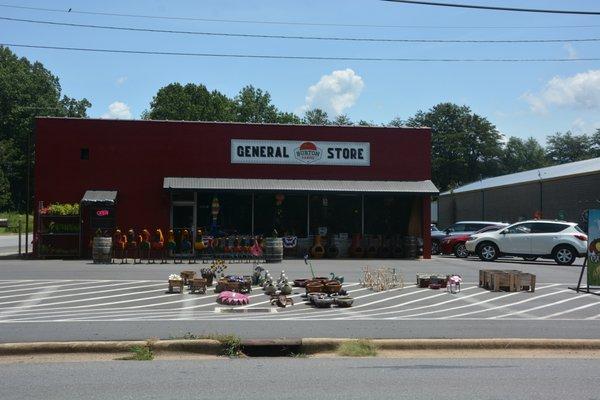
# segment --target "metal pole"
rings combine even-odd
[[[31,145],[31,132],[28,132],[27,137],[27,157],[26,161],[27,165],[26,188],[26,196],[25,229],[25,253],[27,257],[28,251],[28,242],[29,242],[28,238],[29,222],[28,218],[30,207],[30,175],[31,153],[30,147]]]
[[[22,227],[22,223],[19,219],[18,226],[18,253],[20,257],[22,253],[22,251],[21,247],[22,247],[21,241]]]

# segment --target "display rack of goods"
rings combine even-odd
[[[44,207],[44,202],[40,202],[38,206],[36,232],[35,239],[37,247],[37,254],[39,258],[52,257],[78,257],[80,254],[81,242],[81,220],[79,204],[68,204],[54,203]]]

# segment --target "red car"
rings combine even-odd
[[[440,246],[440,250],[441,254],[447,255],[452,254],[459,258],[465,258],[469,256],[469,253],[465,247],[465,243],[468,239],[473,233],[467,234],[456,234],[445,238],[441,241]],[[480,233],[499,230],[507,225],[492,225],[484,228],[474,233]]]

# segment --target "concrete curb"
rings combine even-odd
[[[191,353],[210,355],[222,354],[223,346],[219,341],[208,339],[184,340],[172,340],[105,341],[57,342],[6,343],[0,344],[0,356],[34,354],[93,353],[128,352],[133,346],[146,346],[156,352]],[[380,350],[411,351],[426,350],[528,350],[541,349],[552,350],[600,350],[600,339],[501,339],[375,339],[371,340]],[[240,343],[243,348],[288,347],[298,348],[301,352],[307,354],[330,353],[335,351],[341,343],[356,340],[345,338],[306,338],[302,339],[266,339],[244,340]]]
[[[128,352],[133,346],[146,346],[154,351],[173,352],[194,353],[210,355],[218,355],[223,347],[219,341],[205,339],[207,340],[155,340],[133,341],[92,341],[70,342],[44,342],[22,343],[8,343],[0,344],[0,356],[8,355],[39,354],[80,353],[95,353]]]
[[[371,340],[379,349],[384,350],[479,350],[518,349],[520,350],[535,349],[564,350],[600,350],[600,339],[527,339],[513,338],[509,339],[487,338],[485,339],[375,339]],[[335,351],[340,343],[357,339],[351,339],[312,338],[302,339],[302,348],[305,353],[312,354]]]

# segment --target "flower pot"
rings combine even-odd
[[[343,296],[335,298],[335,304],[339,307],[343,307],[343,308],[352,306],[354,299],[351,297],[346,296]]]
[[[206,285],[209,287],[213,285],[214,274],[204,274],[203,273],[202,278],[206,279]]]
[[[330,294],[338,293],[341,290],[342,286],[339,282],[340,281],[330,280],[332,281],[327,281],[324,286],[324,292]]]
[[[329,297],[315,297],[313,301],[313,303],[316,307],[321,308],[330,308],[334,301],[335,300]]]
[[[307,295],[307,299],[310,303],[314,304],[314,299],[317,298],[322,298],[327,297],[327,294],[322,292],[312,292]]]
[[[297,287],[305,287],[305,286],[309,280],[307,279],[297,279],[292,283]]]
[[[324,285],[321,283],[317,282],[313,282],[306,285],[305,290],[306,288],[306,293],[321,292],[325,291],[324,290]]]

